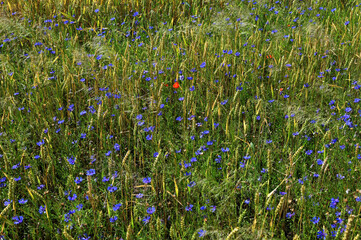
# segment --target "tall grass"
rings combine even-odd
[[[4,204],[0,212],[0,239],[174,239],[357,239],[360,234],[361,191],[358,185],[360,178],[360,82],[360,4],[354,1],[220,1],[192,0],[186,1],[64,0],[56,1],[14,0],[1,3],[0,32],[0,142],[1,198]]]

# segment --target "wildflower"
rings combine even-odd
[[[143,183],[146,184],[152,183],[151,182],[151,178],[149,177],[147,177],[143,179]]]
[[[80,184],[83,180],[83,178],[82,177],[78,178],[80,177],[76,177],[76,179],[74,180],[76,184]]]
[[[120,203],[116,204],[113,206],[113,211],[116,211],[123,205]]]
[[[147,210],[147,212],[148,214],[152,214],[156,211],[155,207],[151,206],[153,207],[149,207]]]
[[[77,197],[77,196],[74,192],[73,196],[70,196],[69,194],[68,199],[70,201],[74,201]]]
[[[325,230],[320,230],[322,231],[317,232],[317,238],[320,239],[321,238],[322,239],[326,239],[327,234],[325,234],[327,233],[323,231]]]
[[[45,209],[45,206],[40,206],[39,208],[39,212],[40,214],[44,213]]]
[[[16,216],[12,218],[14,220],[14,224],[18,224],[22,222],[23,222],[23,216]]]
[[[117,190],[117,187],[115,186],[110,185],[110,187],[109,185],[107,189],[109,192],[113,192]]]
[[[19,204],[25,204],[29,201],[27,200],[26,200],[22,198],[21,200],[20,198],[19,202],[18,200]]]
[[[142,219],[142,220],[145,225],[148,223],[149,223],[149,221],[151,217],[149,216],[147,216]]]
[[[179,88],[180,86],[178,82],[176,82],[173,84],[173,88]]]
[[[199,236],[200,237],[204,237],[206,231],[202,229],[198,232]]]
[[[111,217],[110,220],[111,223],[115,222],[118,218],[117,216],[113,216],[115,217]]]
[[[320,219],[319,217],[313,217],[311,220],[312,223],[314,224],[318,224],[318,223]]]
[[[192,211],[193,205],[191,204],[185,207],[186,212],[187,211]]]
[[[87,171],[86,174],[87,176],[91,176],[95,174],[95,169],[91,169]]]

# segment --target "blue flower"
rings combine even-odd
[[[120,145],[117,143],[115,143],[114,146],[115,151],[120,151]]]
[[[120,203],[116,204],[113,206],[113,211],[116,211],[123,205]]]
[[[206,232],[206,231],[202,229],[198,232],[199,236],[200,237],[204,237],[204,236]]]
[[[111,217],[110,220],[111,223],[115,222],[118,218],[117,216],[113,216],[115,217]]]
[[[113,192],[117,190],[117,187],[115,186],[110,185],[110,187],[109,185],[107,189],[109,192]]]
[[[45,207],[44,206],[40,206],[39,211],[40,214],[44,213],[45,209]]]
[[[149,221],[151,217],[149,216],[147,216],[142,219],[142,220],[145,225],[148,223],[149,223]]]
[[[20,198],[19,202],[18,200],[19,204],[25,204],[29,201],[26,199],[26,200],[22,198],[21,200]]]
[[[326,239],[327,234],[325,234],[327,233],[323,231],[325,230],[320,230],[322,231],[317,232],[317,237],[318,239],[323,238],[321,239]]]
[[[185,207],[186,212],[187,211],[192,211],[193,205],[191,204]]]
[[[70,196],[69,194],[68,199],[70,201],[74,201],[77,197],[77,196],[74,192],[73,196]]]
[[[91,169],[87,171],[86,170],[86,175],[89,176],[91,176],[95,174],[95,169]]]
[[[22,222],[23,222],[23,216],[16,216],[12,218],[14,220],[14,224],[18,224]]]
[[[151,182],[151,178],[149,177],[147,177],[143,179],[143,183],[146,184],[152,183]]]
[[[147,212],[148,214],[152,214],[156,211],[155,207],[151,206],[153,207],[149,207],[147,210]]]
[[[312,223],[314,224],[318,224],[318,223],[320,219],[319,217],[313,217],[311,220]]]

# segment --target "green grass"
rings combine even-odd
[[[361,109],[360,105],[361,5],[354,1],[253,1],[159,0],[155,1],[135,0],[79,1],[71,0],[49,1],[4,0],[0,12],[0,160],[1,182],[0,239],[88,239],[118,239],[320,239],[323,231],[327,239],[358,239],[361,233],[360,144]],[[180,88],[172,87],[176,80]],[[18,224],[16,216],[24,218]]]

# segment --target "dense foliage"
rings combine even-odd
[[[273,1],[237,0],[230,1],[192,0],[185,1],[167,0],[2,0],[0,7],[0,195],[2,202],[0,213],[0,239],[316,239],[358,239],[361,232],[361,177],[360,172],[361,76],[361,4],[351,0],[308,1],[294,0]]]

